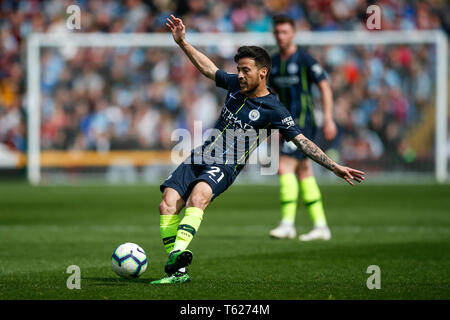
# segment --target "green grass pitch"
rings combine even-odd
[[[268,237],[268,231],[279,222],[279,199],[277,186],[252,186],[234,185],[207,208],[203,222],[190,247],[194,254],[193,264],[189,268],[192,282],[186,285],[168,286],[150,286],[149,281],[162,277],[166,256],[159,234],[158,206],[160,195],[158,187],[148,186],[31,187],[23,183],[0,183],[0,299],[450,299],[450,187],[431,185],[360,185],[353,188],[345,184],[322,187],[325,208],[333,236],[330,242],[301,243],[297,240],[273,240]],[[119,279],[111,269],[111,255],[115,247],[124,242],[136,242],[146,250],[149,260],[148,270],[140,278],[130,281]],[[66,286],[67,277],[66,268],[73,264],[81,267],[81,290],[69,290]],[[381,270],[381,290],[369,290],[366,286],[368,265],[378,265]],[[310,221],[301,203],[297,219],[297,232],[309,231]]]

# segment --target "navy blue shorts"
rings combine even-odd
[[[292,141],[288,142],[283,139],[281,140],[280,155],[282,155],[292,157],[297,159],[298,160],[302,160],[308,158],[304,153],[299,150],[295,144]],[[314,141],[316,136],[316,128],[318,127],[310,125],[312,126],[305,126],[305,128],[301,129],[303,135],[305,136],[312,141]]]
[[[233,173],[233,168],[223,164],[191,164],[181,163],[175,170],[160,186],[161,193],[167,187],[175,189],[186,202],[195,184],[201,181],[205,181],[211,186],[213,193],[212,201],[229,187],[234,181],[236,177]]]

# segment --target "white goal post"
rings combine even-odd
[[[28,142],[27,161],[27,174],[29,182],[33,184],[40,184],[40,127],[41,111],[40,86],[41,72],[40,49],[44,47],[62,47],[66,46],[77,47],[171,47],[176,46],[170,33],[133,34],[71,33],[64,34],[34,33],[27,38],[27,99],[28,127],[27,138]],[[298,32],[295,41],[297,45],[367,45],[382,44],[386,45],[399,44],[434,44],[436,48],[436,104],[435,117],[436,121],[435,132],[435,177],[438,182],[443,183],[447,181],[447,113],[448,57],[447,38],[444,32],[437,30],[431,31],[384,31],[378,32],[356,31],[328,32]],[[221,46],[253,45],[270,46],[276,45],[272,33],[198,33],[187,35],[188,41],[195,46],[217,45]]]

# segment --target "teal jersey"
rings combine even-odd
[[[297,48],[296,52],[286,60],[282,60],[279,53],[272,56],[272,69],[269,78],[269,84],[278,94],[280,100],[289,111],[300,128],[305,128],[315,126],[313,98],[312,100],[311,89],[312,85],[326,79],[326,75],[323,69],[317,61],[309,54],[304,50]]]

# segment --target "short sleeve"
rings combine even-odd
[[[275,129],[279,129],[279,131],[285,140],[289,141],[298,135],[302,133],[300,128],[295,123],[290,113],[284,106],[280,105],[280,108],[278,108],[277,112],[274,112],[272,117],[271,122],[272,123],[271,128]]]
[[[215,78],[215,82],[217,87],[220,87],[229,90],[233,88],[239,88],[239,81],[237,75],[238,74],[230,74],[220,69],[216,71]]]
[[[310,55],[306,53],[305,57],[307,68],[308,77],[316,84],[325,79],[326,79],[326,73],[322,67],[317,61],[317,60]]]

